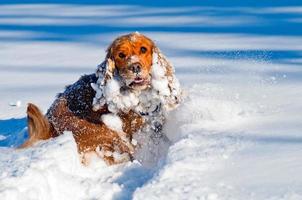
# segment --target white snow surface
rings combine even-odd
[[[0,200],[17,199],[166,199],[237,200],[247,199],[263,200],[302,200],[302,114],[302,70],[299,59],[290,57],[270,60],[265,51],[260,57],[240,56],[240,50],[292,51],[300,55],[302,37],[298,35],[260,35],[245,33],[204,33],[147,31],[142,32],[154,40],[174,65],[178,79],[187,96],[181,106],[170,113],[164,130],[171,142],[164,158],[151,168],[146,168],[136,161],[108,167],[102,160],[95,158],[88,167],[81,164],[72,135],[68,132],[57,138],[41,142],[28,149],[15,149],[15,146],[24,140],[26,102],[33,102],[46,111],[55,98],[55,94],[63,90],[65,85],[73,83],[84,73],[94,72],[94,66],[104,58],[107,45],[117,36],[127,31],[75,36],[70,41],[42,40],[43,37],[55,38],[61,36],[57,33],[48,33],[32,30],[26,31],[17,29],[9,31],[0,29],[0,81],[0,111]],[[41,5],[5,5],[0,8],[1,19],[0,24],[57,24],[63,26],[101,23],[128,26],[135,22],[132,17],[124,17],[130,12],[136,12],[140,24],[151,26],[161,26],[164,21],[172,27],[179,24],[179,18],[168,16],[169,22],[159,18],[154,19],[154,14],[215,10],[215,8],[155,8],[120,6]],[[246,24],[246,18],[233,18],[229,21],[228,16],[214,17],[206,12],[204,16],[183,15],[181,19],[187,21],[186,26],[195,26],[205,22],[214,26],[223,26],[241,24]],[[254,13],[301,13],[301,7],[287,7],[271,8],[238,8],[241,14],[247,13],[248,19],[260,25],[264,18],[259,18]],[[235,51],[239,54],[218,57],[197,53],[206,51]],[[9,106],[10,102],[23,102],[20,106]],[[28,18],[18,17],[20,15],[28,15]],[[73,15],[78,18],[69,20]],[[57,18],[51,16],[62,16]]]

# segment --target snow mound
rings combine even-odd
[[[90,166],[83,166],[79,158],[75,141],[71,132],[65,132],[64,134],[54,139],[44,142],[38,144],[32,148],[21,150],[6,149],[0,151],[0,172],[0,195],[2,200],[21,199],[37,199],[41,200],[62,199],[85,199],[89,198],[104,199],[110,199],[121,190],[120,186],[111,182],[112,175],[115,168],[107,167],[103,161],[98,159]]]

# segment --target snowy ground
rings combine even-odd
[[[291,200],[302,199],[302,67],[302,6],[268,5],[259,6],[219,7],[208,6],[160,7],[141,5],[112,5],[46,4],[16,4],[4,5],[0,4],[0,194],[1,199],[200,199],[204,200],[247,199]],[[137,30],[153,38],[175,66],[177,76],[188,95],[183,105],[171,115],[165,130],[172,142],[166,158],[155,167],[147,168],[136,162],[116,166],[108,167],[98,159],[89,167],[82,166],[77,155],[75,143],[70,133],[56,139],[41,143],[31,149],[17,151],[13,148],[24,140],[25,115],[26,103],[33,102],[46,111],[54,99],[55,94],[63,90],[65,85],[70,84],[77,80],[81,74],[93,72],[97,64],[103,60],[105,47],[118,35]],[[9,106],[20,101],[22,106]]]

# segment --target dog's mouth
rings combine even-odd
[[[133,82],[135,84],[142,84],[146,81],[144,79],[140,77],[136,77]]]
[[[141,86],[148,85],[149,83],[149,81],[148,80],[141,77],[135,77],[129,85],[131,87]]]

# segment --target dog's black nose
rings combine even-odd
[[[132,69],[133,73],[136,73],[137,74],[141,72],[141,64],[139,63],[135,63],[133,64],[132,65]]]

